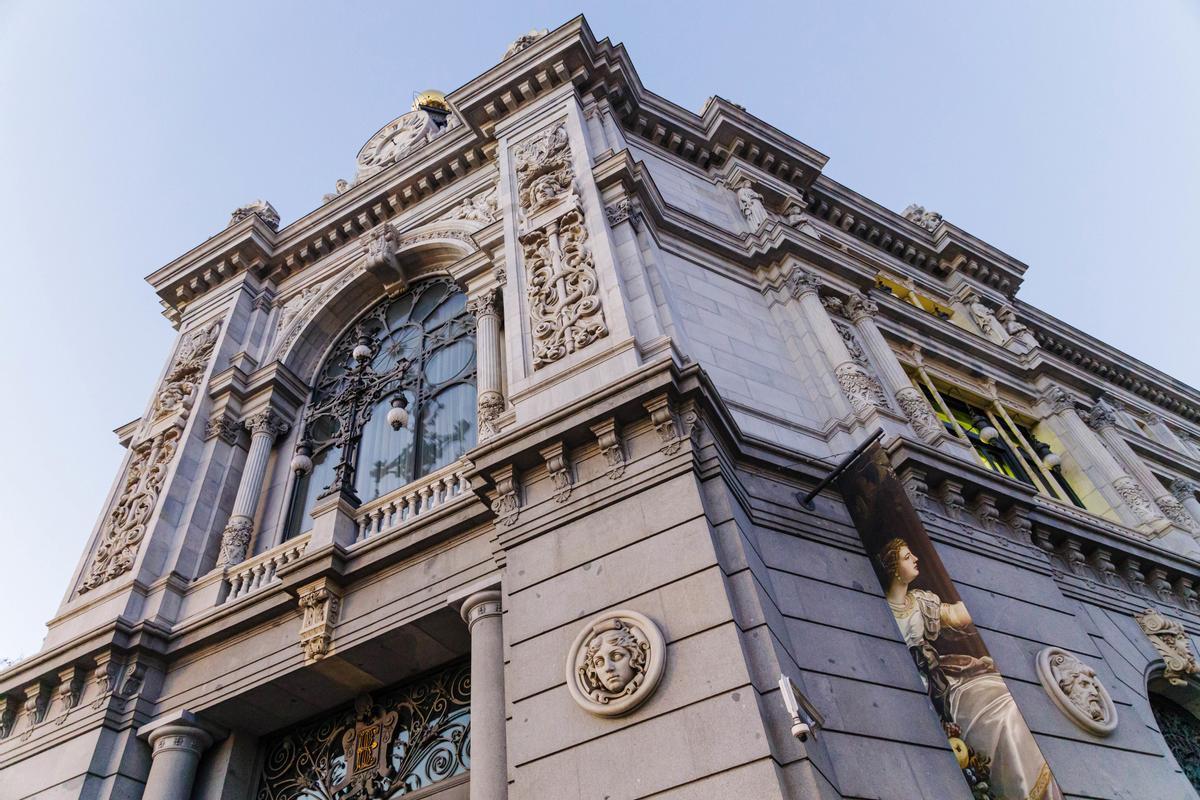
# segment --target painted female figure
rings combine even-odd
[[[888,603],[926,685],[929,695],[944,723],[957,727],[969,750],[990,759],[989,795],[1000,800],[1060,800],[1061,794],[1048,767],[991,658],[982,651],[978,635],[963,602],[946,603],[933,591],[908,588],[920,573],[918,560],[903,539],[894,538],[879,552],[879,560],[890,581],[886,591]],[[960,755],[960,766],[968,766]]]

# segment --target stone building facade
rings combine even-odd
[[[448,95],[427,93],[362,147],[355,176],[287,227],[264,201],[238,209],[226,228],[149,277],[179,337],[143,415],[117,430],[127,455],[40,652],[0,673],[0,798],[22,798],[554,798],[968,798],[972,796],[836,489],[824,488],[808,508],[799,500],[875,430],[1065,796],[1085,798],[1196,798],[1200,623],[1200,393],[1018,300],[1025,265],[920,206],[895,214],[822,174],[827,157],[719,97],[694,114],[643,88],[626,51],[577,20],[519,38],[493,68]]]

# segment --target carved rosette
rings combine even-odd
[[[334,627],[338,621],[342,596],[340,589],[328,581],[323,579],[301,588],[299,592],[299,607],[302,613],[302,619],[299,634],[300,643],[306,662],[310,663],[325,657],[329,652],[332,642]]]
[[[623,609],[603,613],[589,620],[580,631],[569,649],[566,664],[566,679],[571,696],[583,709],[598,716],[613,717],[628,714],[648,700],[659,684],[666,667],[666,644],[661,632],[652,620],[637,611]]]
[[[1115,730],[1118,722],[1117,711],[1109,693],[1099,680],[1094,669],[1067,651],[1054,647],[1046,647],[1037,654],[1037,670],[1039,679],[1044,689],[1056,706],[1074,723],[1084,730],[1096,736],[1107,736]]]
[[[253,522],[250,518],[243,516],[236,516],[230,520],[223,531],[220,546],[220,550],[216,566],[220,567],[238,564],[245,560],[249,545],[253,528]]]
[[[1188,676],[1200,675],[1200,665],[1191,651],[1190,644],[1186,631],[1180,623],[1166,618],[1154,609],[1148,609],[1134,618],[1164,661],[1165,667],[1163,675],[1171,684],[1182,686],[1188,685]]]
[[[939,440],[946,432],[944,426],[922,393],[914,387],[903,387],[896,392],[896,399],[904,413],[919,436],[924,440],[931,443]]]
[[[861,416],[866,415],[876,407],[875,392],[876,390],[870,377],[860,365],[852,362],[847,362],[838,366],[835,370],[835,376],[855,413]]]

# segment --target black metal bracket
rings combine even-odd
[[[820,481],[811,491],[805,494],[797,492],[796,495],[802,507],[810,511],[815,510],[814,498],[862,455],[870,446],[884,436],[884,429],[877,429],[872,435],[844,457],[825,478]]]

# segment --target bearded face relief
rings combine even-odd
[[[1042,684],[1056,706],[1081,728],[1097,736],[1106,736],[1115,729],[1117,722],[1116,710],[1110,695],[1098,679],[1095,670],[1067,651],[1056,648],[1044,648],[1037,657],[1038,674]]]
[[[665,667],[665,642],[656,625],[648,618],[636,611],[620,610],[604,613],[590,620],[578,634],[569,652],[566,667],[568,688],[574,700],[587,711],[600,716],[619,716],[630,712],[647,700],[657,686]]]

